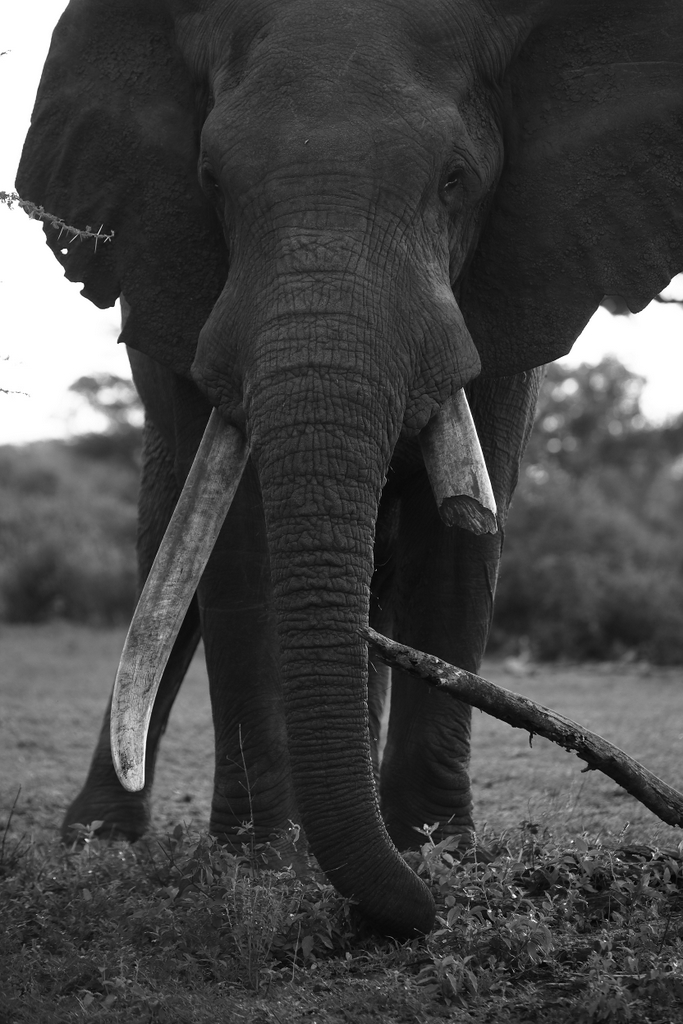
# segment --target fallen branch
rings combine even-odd
[[[683,795],[665,783],[624,752],[600,736],[590,732],[571,720],[523,696],[513,693],[474,674],[448,664],[435,657],[397,643],[367,627],[360,630],[362,636],[387,664],[424,680],[436,688],[518,728],[526,729],[531,736],[540,735],[574,753],[588,765],[583,771],[600,770],[636,798],[667,824],[683,828]]]

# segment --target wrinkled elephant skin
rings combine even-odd
[[[144,790],[124,791],[112,767],[107,716],[85,787],[64,821],[103,819],[107,831],[134,839],[146,829],[157,745],[200,633],[205,642],[215,732],[216,771],[210,828],[230,843],[252,813],[257,839],[267,839],[299,821],[324,871],[380,927],[397,936],[426,931],[434,920],[431,897],[397,852],[419,842],[417,827],[438,822],[441,833],[467,833],[473,824],[468,767],[470,710],[394,672],[387,743],[380,765],[376,740],[388,673],[369,658],[357,630],[364,624],[476,672],[489,628],[505,519],[534,412],[542,365],[567,351],[605,294],[619,294],[637,311],[683,268],[683,64],[683,8],[678,0],[242,0],[72,0],[53,36],[17,181],[20,193],[71,225],[103,225],[115,238],[97,246],[46,226],[47,242],[85,296],[103,308],[124,295],[129,312],[122,333],[146,412],[139,537],[140,583],[146,578],[213,408],[250,456],[231,505],[221,497],[212,524],[218,539],[184,593],[185,616],[162,674],[149,724]],[[459,441],[463,466],[442,467],[421,431],[445,416],[466,388],[498,509],[493,534],[457,496],[457,480],[472,478],[478,492],[489,492],[471,442]],[[429,479],[456,480],[456,500],[434,488],[452,526],[440,518]]]

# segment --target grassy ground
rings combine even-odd
[[[16,814],[25,827],[53,835],[68,803],[80,786],[86,772],[124,638],[122,630],[97,630],[53,623],[44,627],[0,626],[1,667],[0,674],[0,798],[5,809],[21,786],[22,791]],[[535,738],[530,748],[528,734],[474,711],[472,772],[479,825],[498,831],[518,825],[523,820],[541,821],[571,832],[620,832],[630,821],[629,840],[676,845],[682,836],[662,824],[645,808],[599,772],[580,774],[584,763],[543,738]],[[631,665],[576,667],[533,666],[521,673],[515,662],[487,662],[483,673],[494,682],[532,698],[577,721],[621,747],[670,784],[683,791],[683,759],[679,755],[683,733],[683,670]],[[156,776],[155,825],[164,831],[180,821],[202,828],[208,820],[212,772],[212,731],[206,678],[200,651],[178,697],[162,747]]]
[[[125,637],[125,630],[104,630],[55,623],[39,627],[0,625],[0,649],[2,653],[0,696],[0,799],[5,809],[21,785],[21,795],[16,810],[17,822],[37,836],[56,836],[65,809],[84,781]],[[208,822],[213,769],[213,739],[206,678],[201,658],[196,657],[178,699],[159,755],[156,784],[156,825],[163,831],[182,821],[204,828]]]
[[[182,829],[164,838],[179,820],[200,831],[207,823],[211,782],[212,738],[205,675],[197,659],[175,707],[157,768],[155,823],[163,838],[134,850],[88,842],[80,853],[65,853],[53,842],[63,811],[83,780],[124,634],[53,625],[44,627],[0,627],[0,824],[22,786],[11,827],[0,848],[0,1024],[83,1021],[280,1022],[404,1021],[425,1024],[434,1020],[511,1022],[631,1020],[661,1024],[683,1021],[683,912],[679,830],[669,829],[603,775],[580,772],[582,762],[538,738],[530,750],[527,734],[475,712],[472,768],[479,819],[494,860],[461,865],[427,847],[417,867],[433,886],[441,922],[430,939],[398,947],[365,934],[325,883],[256,875]],[[682,791],[683,685],[680,670],[650,671],[640,666],[541,667],[521,672],[515,663],[486,665],[487,677],[558,710],[620,746]]]
[[[535,737],[530,747],[528,734],[475,710],[473,715],[472,772],[478,821],[496,830],[516,826],[521,820],[542,821],[559,832],[619,833],[629,824],[628,841],[677,845],[683,837],[680,830],[664,825],[651,812],[599,771],[581,773],[585,763],[543,738]],[[485,664],[483,674],[494,682],[529,697],[574,720],[618,746],[678,790],[683,791],[683,759],[680,755],[683,737],[683,669],[653,669],[644,665],[536,666],[521,675],[508,669],[505,662]]]

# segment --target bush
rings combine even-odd
[[[615,658],[631,653],[660,664],[683,662],[683,585],[681,532],[677,521],[662,520],[663,506],[658,504],[660,522],[649,522],[647,516],[606,495],[598,478],[590,476],[579,481],[558,467],[532,465],[522,475],[509,520],[492,636],[492,647],[511,647],[519,637],[527,637],[534,655],[541,660],[564,658],[575,660]]]
[[[133,611],[136,591],[135,568],[120,550],[106,551],[98,559],[73,549],[62,551],[50,542],[32,545],[10,562],[0,578],[2,597],[2,618],[9,622],[42,622],[58,617],[74,621],[105,625],[128,621]]]
[[[107,464],[87,457],[57,441],[0,450],[0,618],[14,622],[41,622],[57,617],[94,624],[112,624],[127,621],[133,609],[136,593],[135,550],[137,473],[132,465]]]

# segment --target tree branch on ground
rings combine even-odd
[[[534,735],[540,735],[574,753],[588,765],[583,771],[598,770],[607,775],[667,824],[683,828],[683,794],[672,788],[624,752],[600,736],[587,730],[577,723],[521,695],[516,694],[467,671],[453,666],[435,657],[390,640],[367,626],[358,631],[386,664],[421,679],[455,699],[463,701],[515,727],[527,730],[530,734],[530,744]]]

